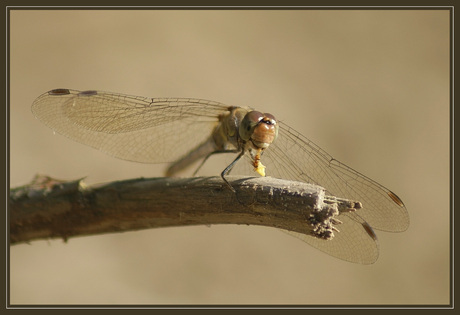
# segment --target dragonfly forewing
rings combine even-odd
[[[361,202],[364,207],[350,216],[360,217],[375,229],[394,232],[400,232],[406,230],[409,224],[409,218],[406,208],[400,199],[388,189],[335,159],[323,150],[302,135],[286,125],[280,125],[279,138],[264,153],[262,158],[267,167],[267,174],[271,176],[317,184],[325,188],[327,194],[338,197]]]
[[[81,143],[91,146],[117,158],[144,163],[154,163],[171,162],[187,153],[206,139],[218,122],[218,116],[227,110],[228,106],[215,102],[197,99],[177,98],[148,98],[98,91],[88,91],[82,92],[74,90],[59,89],[65,91],[60,93],[47,92],[36,99],[32,106],[33,114],[49,127],[57,132]]]

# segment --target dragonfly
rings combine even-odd
[[[242,157],[248,160],[254,171],[262,176],[268,175],[279,178],[315,184],[324,187],[329,195],[360,202],[362,206],[358,211],[349,211],[340,214],[340,229],[328,240],[305,234],[289,231],[291,235],[330,255],[354,263],[373,264],[379,256],[379,242],[373,229],[390,232],[403,232],[409,227],[409,215],[403,202],[396,194],[382,185],[340,162],[303,135],[270,114],[256,111],[248,107],[232,106],[209,100],[189,98],[149,98],[94,90],[82,91],[60,88],[45,92],[32,103],[32,113],[52,130],[76,141],[91,146],[117,158],[144,163],[171,163],[165,174],[171,176],[200,160],[204,163],[209,156],[218,153],[232,153],[236,158],[221,173],[224,183],[233,190],[225,178]]]

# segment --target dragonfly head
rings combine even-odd
[[[255,147],[263,149],[267,148],[276,138],[278,134],[278,124],[276,118],[272,115],[267,113],[263,113],[256,111],[250,111],[244,117],[239,128],[239,135],[242,140],[247,141],[251,140]]]

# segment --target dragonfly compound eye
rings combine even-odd
[[[260,112],[256,111],[249,111],[244,117],[239,128],[239,135],[242,140],[247,141],[251,138],[251,136],[253,133],[255,128],[264,117],[264,116],[265,115]]]

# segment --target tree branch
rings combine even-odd
[[[339,214],[344,211],[353,211],[360,207],[359,203],[325,196],[323,187],[303,183],[270,178],[226,177],[237,192],[232,192],[219,177],[133,179],[90,187],[86,187],[81,180],[67,182],[57,180],[44,176],[37,176],[31,184],[11,190],[9,200],[10,245],[39,239],[60,238],[66,240],[70,237],[137,230],[160,227],[195,225],[226,224],[252,224],[279,228],[330,239]]]

